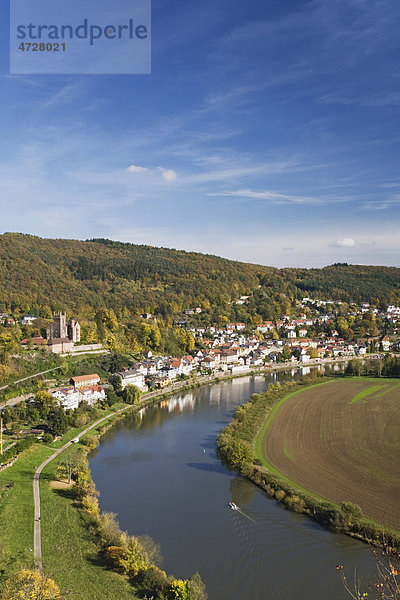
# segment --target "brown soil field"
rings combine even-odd
[[[287,400],[280,406],[268,428],[263,441],[263,455],[267,462],[300,486],[326,499],[336,502],[349,501],[359,505],[366,516],[387,526],[400,530],[400,381],[396,380],[362,378],[358,380],[336,380],[313,388],[305,389]]]

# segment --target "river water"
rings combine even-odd
[[[302,516],[288,511],[260,489],[223,465],[216,455],[215,444],[217,435],[230,420],[234,409],[249,398],[252,393],[264,391],[270,382],[298,377],[298,374],[282,374],[278,375],[247,377],[207,386],[175,396],[125,419],[106,434],[90,460],[92,476],[99,491],[101,510],[117,513],[121,528],[132,534],[149,534],[159,544],[164,558],[163,569],[179,578],[185,578],[198,571],[206,584],[210,600],[340,600],[350,598],[341,584],[336,568],[337,563],[343,564],[351,579],[355,568],[363,579],[374,570],[371,552],[367,546],[350,538],[327,531]],[[231,510],[226,506],[232,500],[240,507],[239,511]]]

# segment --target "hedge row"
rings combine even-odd
[[[34,435],[28,435],[28,436],[20,440],[13,446],[5,451],[0,457],[0,465],[6,465],[14,460],[15,457],[23,451],[29,448],[37,441],[37,437]]]

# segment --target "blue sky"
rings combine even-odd
[[[400,266],[400,3],[396,0],[152,0],[152,75],[9,75],[8,14],[2,4],[0,74],[0,230],[30,233],[42,236],[84,239],[97,237],[211,253],[230,258],[276,266],[321,266],[335,262],[343,262]]]

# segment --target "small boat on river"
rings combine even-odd
[[[233,510],[237,510],[238,508],[236,504],[232,501],[231,501],[228,506]]]

